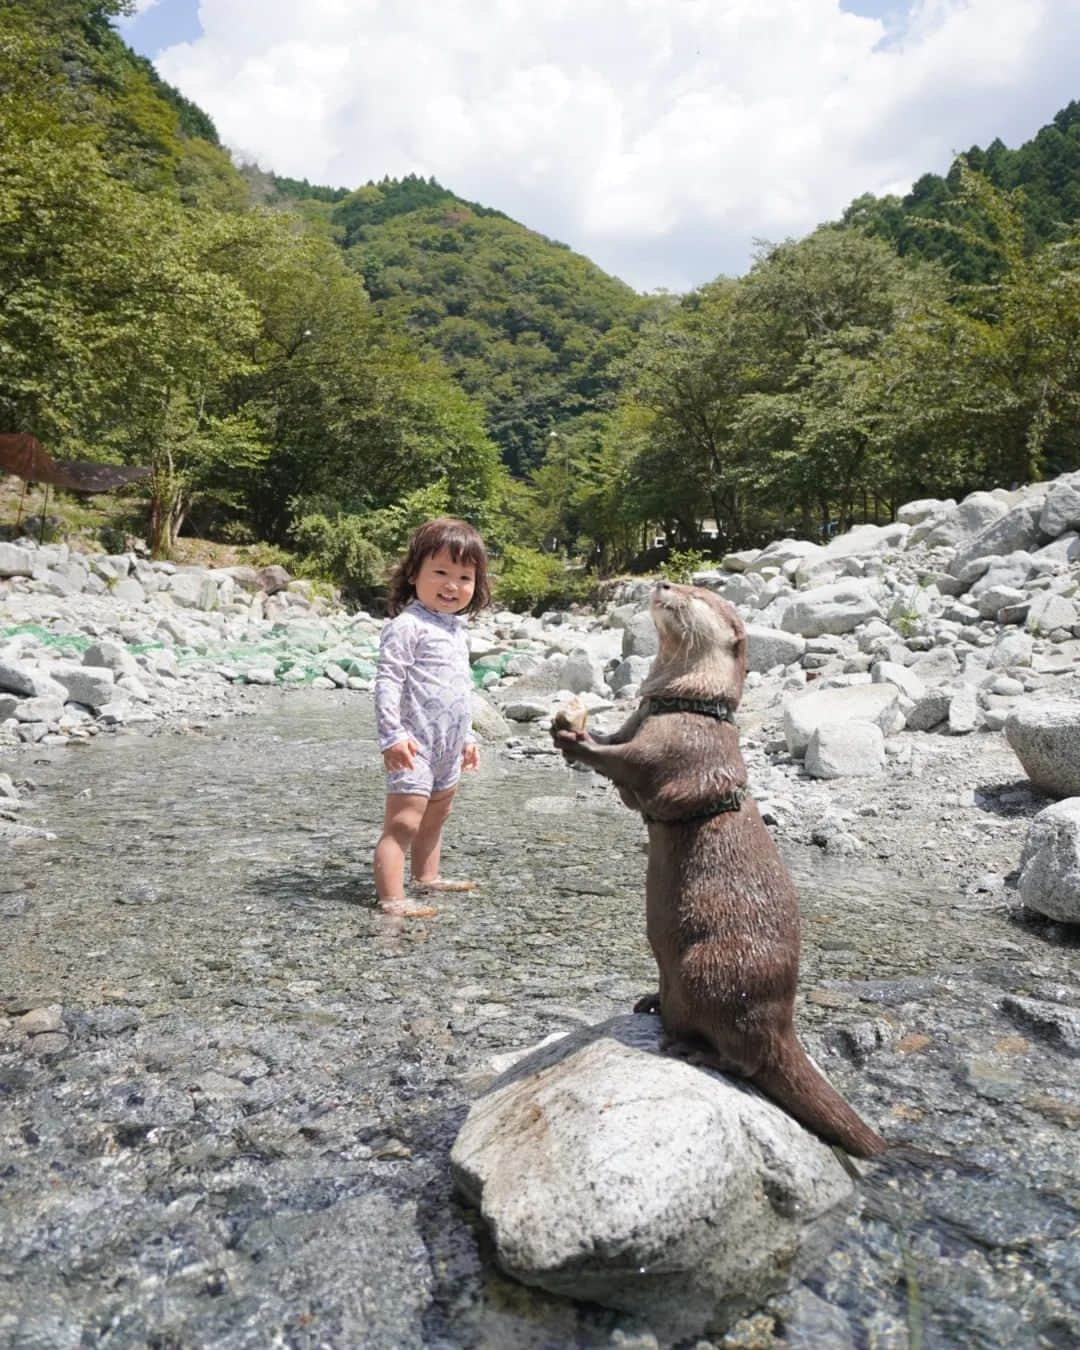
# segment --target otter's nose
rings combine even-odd
[[[671,582],[664,580],[660,580],[656,582],[655,589],[659,591],[666,591],[671,589]]]

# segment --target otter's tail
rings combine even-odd
[[[815,1068],[799,1043],[792,1037],[784,1046],[782,1057],[753,1076],[751,1081],[800,1123],[826,1141],[840,1146],[854,1157],[869,1157],[884,1151],[888,1146],[885,1140],[862,1121],[852,1108]]]

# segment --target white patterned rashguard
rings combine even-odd
[[[455,786],[460,775],[462,750],[475,739],[471,732],[471,680],[464,622],[459,616],[436,613],[416,600],[382,628],[374,691],[375,711],[380,752],[411,737],[420,746],[412,769],[387,771],[387,792],[429,796]]]

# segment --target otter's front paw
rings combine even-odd
[[[659,1014],[661,1009],[659,992],[655,992],[641,997],[633,1006],[633,1012],[637,1014]]]

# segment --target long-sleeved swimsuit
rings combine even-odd
[[[471,683],[468,649],[463,620],[457,616],[436,613],[416,600],[383,627],[375,682],[375,710],[380,752],[410,737],[420,746],[412,769],[387,771],[387,792],[427,795],[454,787],[460,775],[462,750],[475,739],[471,733]]]

